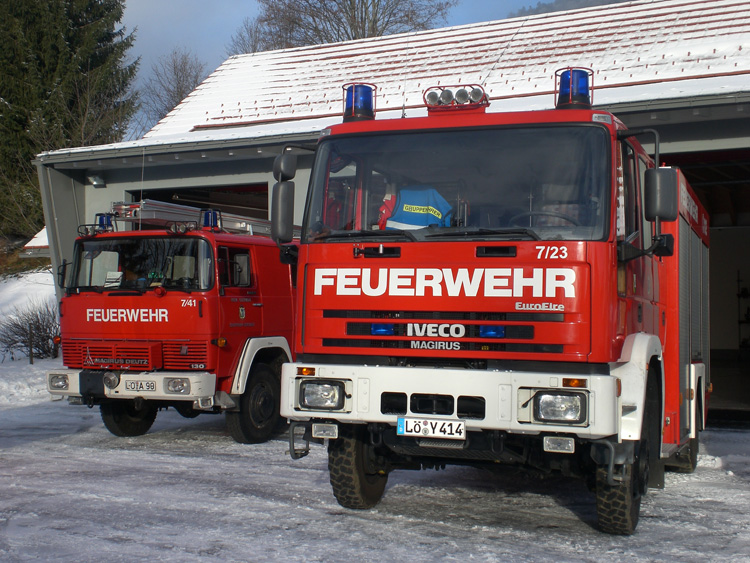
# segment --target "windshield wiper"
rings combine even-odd
[[[521,236],[534,240],[540,240],[539,236],[533,229],[520,227],[503,228],[469,227],[467,228],[438,228],[429,233],[424,235],[427,238],[437,237],[454,238],[462,237],[467,238],[475,236],[490,236],[494,237],[499,236],[510,239]]]
[[[394,230],[388,230],[356,231],[336,231],[328,233],[324,233],[310,238],[314,241],[327,240],[335,238],[376,238],[380,237],[393,238],[404,237],[412,242],[418,240],[413,231],[396,229]]]

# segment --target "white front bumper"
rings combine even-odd
[[[213,399],[216,389],[216,375],[208,372],[150,372],[134,373],[125,372],[119,373],[120,382],[113,390],[103,386],[104,396],[108,398],[123,399],[133,399],[138,397],[153,400],[186,401],[205,401],[209,398]],[[80,370],[63,370],[48,371],[46,379],[48,391],[55,397],[81,397],[80,384]],[[177,378],[188,380],[190,387],[189,392],[183,393],[177,393],[169,392],[167,386],[168,380]],[[52,382],[66,377],[68,384],[66,388],[55,386]]]
[[[386,393],[401,393],[407,395],[406,405],[411,405],[411,395],[424,394],[450,396],[456,406],[460,397],[481,398],[484,402],[484,419],[464,419],[468,430],[502,430],[519,434],[538,434],[542,432],[574,434],[586,439],[597,439],[618,434],[621,409],[620,400],[617,394],[617,378],[606,375],[579,375],[500,371],[363,366],[357,365],[329,365],[294,363],[282,367],[281,415],[295,421],[322,419],[353,423],[386,423],[396,427],[398,416],[411,416],[440,419],[458,419],[456,412],[449,416],[413,413],[410,406],[405,414],[386,414],[381,411],[381,394]],[[531,397],[539,390],[578,392],[586,394],[586,420],[580,424],[542,423],[534,420]],[[344,382],[346,391],[344,406],[340,410],[306,409],[300,405],[300,382],[314,379]],[[564,377],[586,379],[586,388],[563,388]],[[315,368],[315,376],[297,375],[300,367]]]

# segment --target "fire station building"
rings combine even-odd
[[[490,98],[489,112],[547,109],[554,106],[555,72],[564,67],[583,67],[593,70],[593,106],[615,113],[629,128],[650,128],[660,133],[662,163],[680,167],[709,212],[711,221],[710,304],[714,406],[750,409],[750,173],[750,3],[737,0],[639,0],[617,4],[333,44],[241,55],[229,58],[142,139],[109,145],[68,149],[39,154],[37,161],[53,268],[70,259],[78,224],[93,223],[95,214],[109,210],[113,201],[164,200],[268,219],[273,160],[285,144],[314,145],[322,129],[341,120],[344,84],[359,81],[376,85],[377,119],[425,115],[423,92],[432,85],[482,85]],[[302,156],[297,178],[296,214],[301,217],[311,158]],[[643,136],[648,151],[650,136]]]

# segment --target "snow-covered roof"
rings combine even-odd
[[[243,139],[313,132],[341,120],[343,83],[361,81],[377,84],[377,106],[379,113],[418,115],[422,110],[422,92],[435,85],[482,84],[491,99],[490,111],[549,108],[553,104],[554,72],[562,67],[581,66],[593,69],[594,105],[598,105],[748,92],[750,88],[750,3],[745,0],[641,0],[611,5],[332,44],[234,56],[228,59],[142,139],[114,145],[121,148],[192,142]],[[73,149],[69,152],[100,150],[114,146]]]
[[[49,249],[49,245],[46,227],[45,227],[34,236],[29,242],[24,245],[24,250],[21,256],[24,257],[50,257]]]

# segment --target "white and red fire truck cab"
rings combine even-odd
[[[199,228],[197,222],[171,222],[163,229],[113,231],[109,217],[102,216],[102,225],[84,226],[76,243],[63,298],[60,303],[61,346],[65,368],[47,373],[48,391],[75,404],[99,405],[106,427],[117,436],[143,435],[152,425],[158,409],[171,406],[186,418],[209,412],[226,412],[230,433],[240,443],[266,440],[278,426],[279,377],[281,362],[292,360],[293,316],[293,294],[290,268],[278,261],[278,249],[268,236],[230,233],[216,225]]]
[[[311,441],[329,440],[329,466],[334,495],[343,506],[362,509],[378,503],[391,470],[439,467],[453,463],[491,466],[508,463],[582,475],[595,488],[600,529],[613,533],[631,534],[637,524],[641,494],[663,483],[664,464],[689,469],[695,467],[698,431],[703,428],[708,388],[708,222],[706,213],[678,169],[657,168],[635,137],[658,136],[654,131],[629,131],[613,114],[591,108],[590,71],[569,68],[557,74],[558,102],[556,110],[488,114],[486,95],[479,86],[437,88],[426,91],[427,117],[375,120],[369,85],[347,85],[346,121],[325,131],[317,146],[298,253],[297,362],[283,365],[280,413],[291,420],[291,456],[304,456]],[[293,153],[279,157],[276,168],[274,237],[283,242],[290,239]]]

